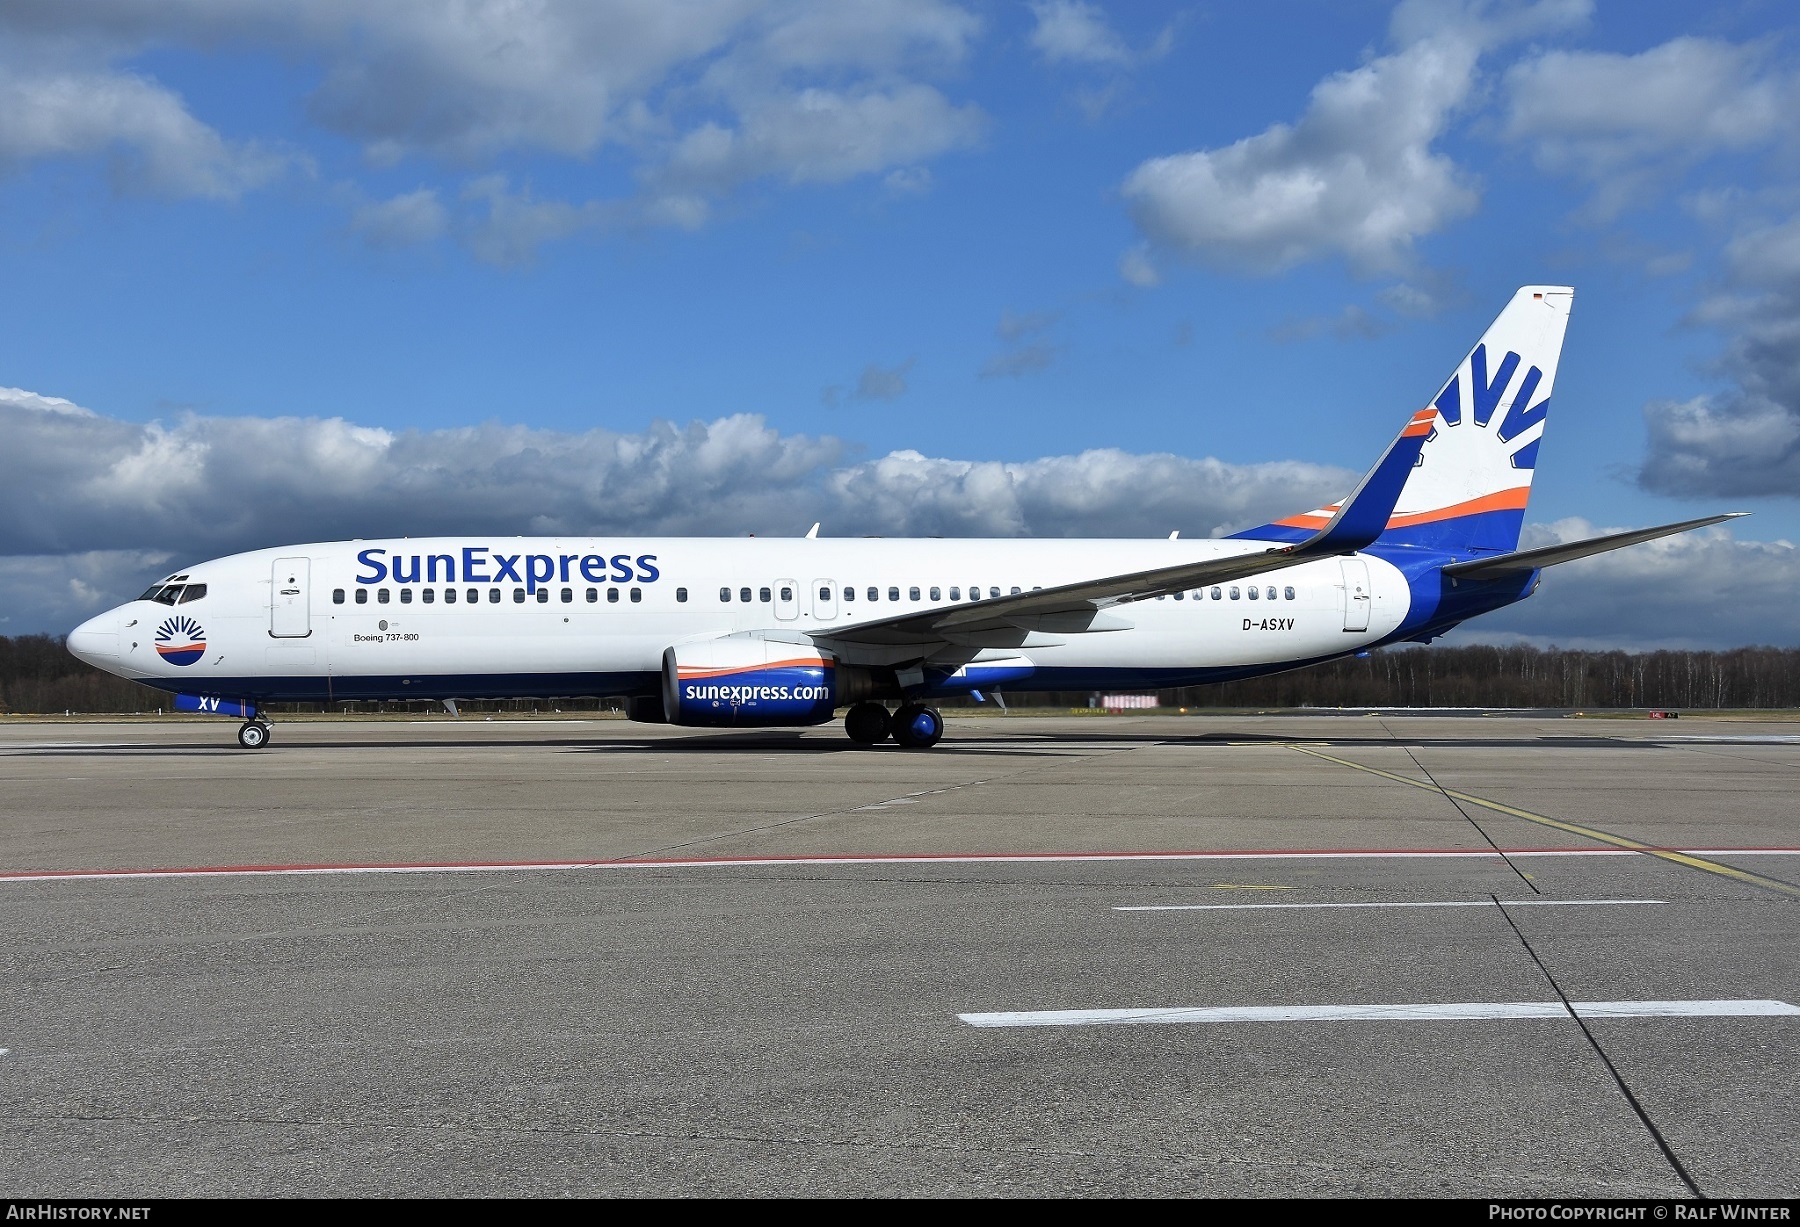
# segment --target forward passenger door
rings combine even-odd
[[[276,638],[305,638],[311,635],[309,593],[310,558],[278,558],[272,566],[272,589],[270,635]]]

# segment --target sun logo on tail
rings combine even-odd
[[[201,659],[207,648],[205,633],[200,624],[190,616],[176,616],[162,621],[155,634],[155,648],[160,657],[166,662],[179,666],[192,665]]]
[[[1490,424],[1512,383],[1521,361],[1520,354],[1508,351],[1489,379],[1487,345],[1478,344],[1462,370],[1455,374],[1433,404],[1446,427],[1461,425],[1466,402],[1473,425],[1483,429],[1494,429]],[[1531,404],[1544,375],[1535,364],[1527,370],[1516,394],[1511,397],[1495,432],[1500,444],[1507,444],[1545,420],[1550,398]],[[1513,469],[1534,469],[1540,440],[1535,438],[1509,453]],[[1462,389],[1465,371],[1468,377],[1469,391],[1466,401]]]

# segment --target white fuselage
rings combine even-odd
[[[1266,549],[1269,543],[1235,540],[627,539],[458,537],[327,543],[250,552],[202,563],[179,574],[207,592],[174,606],[139,599],[91,620],[69,636],[70,650],[103,668],[171,691],[275,699],[464,698],[631,693],[652,686],[667,647],[740,633],[831,645],[832,633],[854,625],[1035,588]],[[1397,568],[1375,556],[1317,560],[1240,582],[1110,608],[1111,630],[1029,635],[1017,650],[1036,666],[1029,689],[1178,685],[1342,655],[1380,641],[1408,614],[1409,587]],[[908,656],[907,649],[833,647],[840,660],[890,665]],[[184,638],[204,642],[203,652],[181,651]]]

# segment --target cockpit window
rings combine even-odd
[[[146,600],[173,606],[179,600],[184,586],[179,584],[156,584],[140,596],[139,600]]]
[[[199,600],[205,597],[207,593],[207,585],[195,583],[186,586],[180,597],[180,604],[186,604]]]

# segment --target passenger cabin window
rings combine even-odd
[[[867,589],[867,599],[872,602],[878,601],[880,596],[880,590],[874,586]],[[898,599],[898,591],[890,589],[892,595],[890,599]]]
[[[843,599],[847,602],[854,602],[856,598],[856,589],[847,586],[844,590]],[[829,588],[825,590],[826,595],[825,599],[829,599]]]
[[[489,589],[488,598],[489,603],[500,603],[502,599],[502,595],[501,590],[497,588]]]
[[[1173,594],[1173,599],[1177,601],[1181,601],[1185,599],[1185,591],[1178,591]]]
[[[914,602],[921,600],[921,592],[920,587],[909,587],[909,599]]]
[[[823,602],[828,602],[832,599],[830,587],[820,587],[818,594],[818,599]],[[788,599],[786,588],[783,591],[783,599]],[[853,599],[853,593],[850,598]]]
[[[548,603],[550,599],[550,590],[546,588],[537,589],[536,597],[537,603]]]
[[[898,602],[900,598],[898,587],[890,587],[888,590],[888,600],[892,602]],[[916,588],[913,592],[913,599],[918,600]]]
[[[930,587],[929,592],[930,600],[935,602],[942,600],[940,587]],[[915,588],[914,593],[918,592]]]
[[[722,587],[719,592],[719,598],[722,603],[729,603],[731,599],[731,589]]]
[[[1272,601],[1277,599],[1277,593],[1275,587],[1269,585],[1266,589],[1265,594],[1267,599]]]
[[[333,590],[332,600],[334,604],[344,604],[346,599],[345,590],[340,588]]]
[[[355,603],[360,605],[368,603],[368,590],[365,588],[360,588],[355,591]]]
[[[619,590],[616,588],[609,588],[607,591],[607,603],[617,603],[619,600]]]
[[[1010,595],[1017,595],[1021,594],[1021,589],[1017,586],[1010,587]]]
[[[381,604],[386,604],[390,603],[390,592],[387,588],[382,588],[377,591],[377,602]]]
[[[427,588],[422,590],[421,595],[421,599],[423,603],[433,603],[435,598],[435,589]]]
[[[526,591],[522,588],[515,588],[513,591],[513,599],[514,603],[525,603],[526,597]]]
[[[1259,597],[1259,591],[1257,587],[1253,585],[1248,587],[1248,599],[1256,601]],[[1233,591],[1235,597],[1235,588]]]
[[[1236,600],[1240,599],[1240,589],[1236,586],[1231,586],[1229,589],[1229,596],[1231,600]]]
[[[688,590],[684,587],[678,587],[676,590],[676,599],[677,603],[686,603],[688,600]]]
[[[564,603],[571,603],[574,598],[573,590],[569,588],[563,588],[561,591],[561,601]]]
[[[769,603],[772,598],[770,588],[764,587],[759,589],[758,595],[761,603]],[[792,594],[790,589],[783,588],[783,600],[792,600]]]
[[[752,600],[752,590],[747,587],[739,588],[739,600],[743,603],[750,603]]]
[[[456,589],[447,587],[444,591],[444,602],[447,604],[453,604],[457,602],[458,598],[458,593]]]
[[[1291,601],[1296,599],[1296,595],[1295,588],[1291,586],[1286,586],[1284,590],[1285,599]]]
[[[992,586],[989,590],[990,599],[997,599],[1002,595],[998,586]]]
[[[400,603],[405,604],[410,604],[413,600],[413,590],[409,588],[401,588],[399,592]]]
[[[1216,601],[1222,598],[1221,587],[1214,586],[1210,590],[1211,599]]]
[[[588,604],[597,603],[598,599],[598,589],[591,587],[586,589],[585,594],[585,599]]]
[[[640,603],[642,599],[642,590],[635,587],[629,590],[629,598],[632,603]]]

